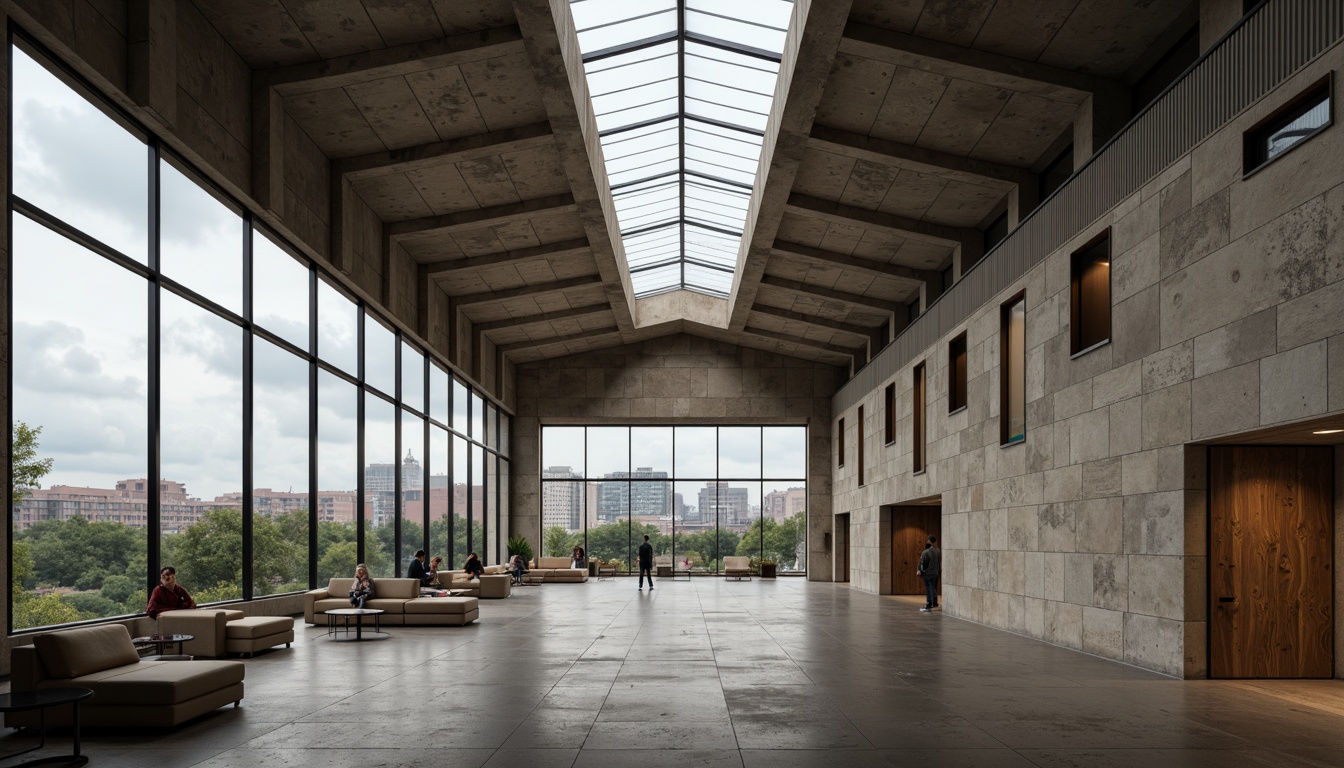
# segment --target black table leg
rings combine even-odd
[[[357,642],[362,640],[362,614],[356,616],[356,640]]]
[[[77,758],[81,757],[81,739],[79,709],[79,700],[73,703],[73,726],[74,730],[73,741],[73,756]]]

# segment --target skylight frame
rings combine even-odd
[[[679,288],[726,298],[731,290],[756,178],[794,0],[742,0],[730,6],[741,18],[725,15],[716,0],[570,0],[622,241],[636,299]],[[676,98],[668,98],[675,79]]]

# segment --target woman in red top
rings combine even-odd
[[[153,590],[145,612],[149,618],[156,619],[161,612],[173,610],[195,608],[196,604],[189,594],[180,586],[176,582],[176,570],[171,566],[164,566],[160,572],[161,584]]]

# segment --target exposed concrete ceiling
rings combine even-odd
[[[979,258],[984,229],[1002,212],[1014,223],[1034,206],[1040,167],[1070,141],[1084,158],[1130,115],[1126,77],[1186,9],[1188,3],[1114,0],[800,0],[780,92],[733,293],[727,301],[677,296],[632,300],[596,139],[565,0],[383,1],[195,0],[195,5],[254,71],[254,127],[284,116],[309,136],[331,164],[333,262],[370,235],[352,225],[347,201],[361,200],[382,225],[379,247],[406,253],[418,266],[417,279],[448,294],[454,362],[477,369],[483,354],[524,362],[684,331],[837,365],[861,364],[906,323],[907,303],[932,301],[943,289],[943,271]]]

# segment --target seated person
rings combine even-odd
[[[150,619],[157,619],[159,614],[166,611],[195,608],[196,604],[189,594],[181,586],[177,585],[175,568],[171,566],[164,566],[160,571],[161,584],[155,587],[151,595],[145,611]]]
[[[427,586],[437,581],[437,566],[442,562],[442,558],[435,556],[427,568],[426,563],[427,553],[423,550],[417,550],[413,559],[408,566],[407,578],[411,578],[419,580],[421,586]]]
[[[476,553],[470,552],[463,567],[466,577],[470,580],[474,579],[478,580],[483,573],[484,568]]]
[[[353,585],[349,593],[351,606],[362,609],[366,600],[374,598],[374,590],[370,575],[366,565],[361,563],[356,566]]]
[[[515,554],[512,558],[508,568],[513,575],[513,584],[522,584],[523,581],[522,576],[529,571],[524,558],[520,555]]]
[[[577,569],[587,569],[587,562],[585,550],[580,546],[576,546],[573,550],[571,567]]]

